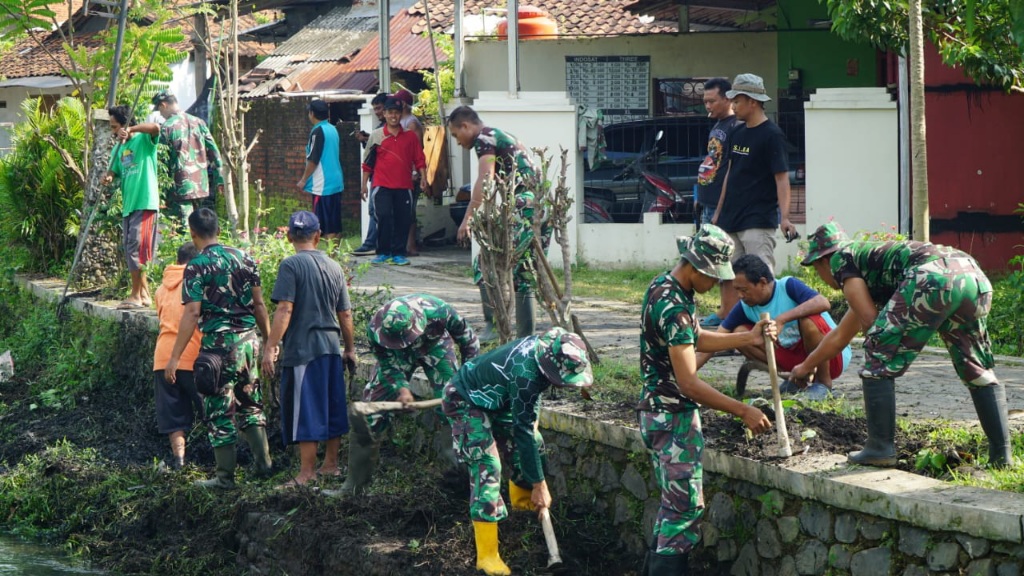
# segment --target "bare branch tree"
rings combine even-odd
[[[494,310],[493,320],[501,344],[507,343],[514,338],[514,271],[522,255],[529,246],[517,246],[517,227],[520,217],[516,210],[515,191],[519,183],[515,171],[509,176],[499,176],[483,183],[483,202],[474,213],[469,226],[474,238],[480,246],[479,261],[484,286]]]

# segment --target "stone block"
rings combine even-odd
[[[644,508],[642,520],[642,528],[645,539],[649,539],[653,533],[653,527],[660,508],[660,502],[656,499],[650,499],[644,502]]]
[[[920,558],[924,558],[930,544],[930,534],[925,530],[911,526],[905,525],[899,526],[899,544],[898,548],[900,552]]]
[[[757,552],[761,558],[772,559],[780,557],[782,552],[782,547],[778,533],[773,522],[765,518],[763,518],[757,522],[755,536]]]
[[[832,539],[832,515],[828,509],[821,505],[808,501],[803,504],[798,515],[799,520],[804,533],[814,538],[824,541],[828,541]]]
[[[719,492],[714,495],[707,509],[706,519],[716,526],[725,534],[732,534],[736,528],[736,514],[733,502],[726,494]]]
[[[987,556],[991,548],[990,542],[986,539],[973,537],[962,534],[957,534],[956,539],[971,558],[975,559]]]
[[[852,514],[845,513],[840,515],[836,518],[835,527],[835,537],[839,542],[849,544],[855,542],[857,538],[857,518]]]
[[[843,544],[835,544],[828,550],[828,565],[833,568],[844,571],[849,569],[852,558],[852,554]]]
[[[779,565],[778,576],[798,576],[795,559],[791,556],[784,556]]]
[[[1024,560],[1024,545],[1016,544],[1011,544],[1003,542],[999,542],[993,545],[993,550],[999,553],[1008,555],[1020,560]]]
[[[701,542],[705,547],[714,548],[719,541],[721,534],[717,527],[712,524],[706,522],[701,524],[702,539]]]
[[[610,462],[602,461],[600,465],[597,479],[599,490],[606,493],[619,488],[619,475],[615,468]]]
[[[828,551],[825,545],[821,541],[815,540],[809,540],[801,546],[795,556],[796,567],[798,574],[805,576],[819,576],[824,573],[827,564],[828,556]]]
[[[617,495],[614,504],[613,525],[619,525],[633,520],[633,511],[630,505],[629,499],[622,495]]]
[[[621,477],[621,486],[637,499],[642,500],[646,500],[649,494],[647,488],[645,480],[633,464],[628,464]]]
[[[902,576],[928,576],[930,575],[929,571],[925,568],[921,566],[917,565],[908,565],[902,573]]]
[[[937,571],[950,570],[957,566],[960,547],[956,542],[940,542],[933,545],[927,553],[927,563],[930,570]]]
[[[852,576],[876,576],[882,574],[890,574],[892,566],[892,553],[889,548],[881,547],[877,547],[864,550],[854,554],[851,560],[850,571]]]
[[[786,516],[778,519],[777,524],[778,529],[782,542],[787,544],[794,542],[799,534],[800,523],[796,517],[790,516]]]
[[[739,525],[747,528],[748,529],[755,526],[758,520],[758,516],[753,506],[747,500],[740,503],[737,512],[737,518]]]
[[[760,576],[760,562],[754,544],[748,541],[742,548],[730,571],[730,576]]]
[[[866,539],[875,541],[883,539],[892,529],[889,521],[867,517],[861,517],[858,524],[861,535]]]
[[[736,558],[737,552],[736,542],[730,539],[720,540],[716,550],[716,558],[719,563],[727,562],[731,562]]]
[[[995,561],[989,558],[972,561],[967,568],[965,576],[997,576],[997,573]]]
[[[755,498],[761,502],[761,516],[775,517],[780,515],[785,508],[785,498],[783,494],[777,490],[770,490]]]
[[[755,500],[759,498],[766,493],[766,488],[750,482],[739,481],[735,483],[734,493],[739,496],[746,499]]]
[[[997,576],[1021,576],[1021,568],[1018,562],[1003,562],[998,565],[996,572]]]

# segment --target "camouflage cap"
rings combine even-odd
[[[839,224],[833,221],[825,224],[817,228],[812,235],[808,238],[809,242],[808,253],[801,263],[804,266],[808,266],[819,259],[835,252],[850,241],[848,237]]]
[[[383,347],[394,350],[406,348],[413,344],[424,332],[427,323],[424,311],[417,300],[404,297],[400,297],[389,302],[375,313],[370,322],[368,331],[373,341]]]
[[[593,384],[593,376],[585,345],[581,338],[577,335],[559,327],[554,327],[539,337],[535,350],[535,357],[542,373],[553,385],[563,387],[587,387]]]
[[[165,102],[175,101],[176,103],[176,98],[173,93],[169,90],[165,89],[166,90],[161,90],[154,95],[151,101],[154,108],[155,109],[159,108],[160,105]]]
[[[730,236],[720,228],[712,224],[704,224],[694,236],[690,237],[681,236],[677,238],[677,247],[682,258],[686,259],[696,270],[707,276],[721,280],[732,280],[735,276],[731,266],[730,259],[734,251],[734,244]]]

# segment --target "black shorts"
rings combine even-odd
[[[333,195],[321,196],[313,195],[313,211],[319,220],[322,234],[340,234],[342,231],[341,214],[342,210],[342,193],[332,194]]]
[[[161,434],[169,434],[176,431],[190,431],[196,419],[196,414],[202,414],[202,397],[196,390],[192,371],[177,370],[177,382],[173,385],[165,380],[163,370],[154,371],[156,413],[158,429]]]

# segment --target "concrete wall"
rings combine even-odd
[[[565,56],[613,55],[618,56],[651,56],[651,78],[725,76],[732,78],[738,73],[751,72],[764,77],[768,94],[774,94],[778,88],[776,35],[772,33],[711,33],[705,34],[661,35],[591,39],[536,40],[520,43],[520,89],[526,91],[551,91],[562,92],[566,90]],[[507,43],[499,41],[473,41],[466,44],[466,91],[473,98],[483,91],[507,91]],[[775,111],[774,106],[769,102],[768,111]]]
[[[28,98],[34,98],[46,95],[52,95],[59,97],[70,94],[71,88],[67,87],[55,88],[29,88],[21,86],[0,87],[0,100],[4,105],[0,110],[0,155],[7,153],[11,146],[11,129],[14,125],[24,120],[21,114],[21,103]]]
[[[806,104],[806,180],[807,232],[811,231],[832,218],[840,222],[848,233],[864,230],[876,231],[899,223],[898,198],[899,173],[897,105],[883,88],[863,88],[859,89],[821,89]]]

